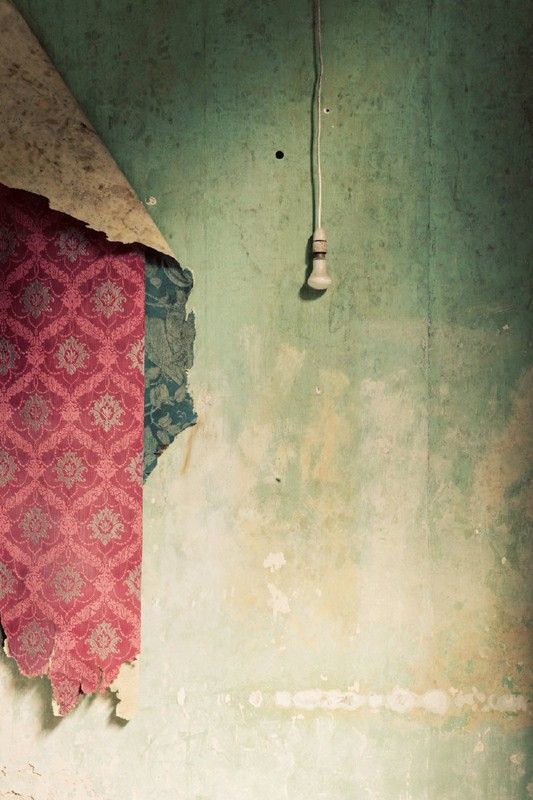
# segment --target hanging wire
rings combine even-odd
[[[322,84],[324,67],[323,66],[322,39],[321,6],[321,0],[314,0],[314,27],[315,49],[315,64],[317,59],[315,88],[316,108],[316,153],[317,185],[316,210],[316,228],[321,228],[322,216],[322,176],[321,153],[321,143],[322,121],[321,117],[322,107]]]

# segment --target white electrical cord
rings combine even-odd
[[[315,157],[316,167],[315,223],[315,228],[312,239],[312,270],[307,280],[307,284],[315,290],[322,291],[328,288],[332,281],[327,272],[326,263],[327,245],[326,234],[322,226],[322,174],[321,151],[322,115],[322,84],[324,68],[323,62],[322,39],[321,0],[314,0],[314,41],[315,71],[316,75],[314,88],[316,104],[316,153]]]
[[[315,23],[315,59],[318,55],[318,68],[316,78],[315,90],[316,100],[316,122],[317,126],[316,143],[317,190],[316,207],[316,221],[315,228],[322,228],[322,172],[321,157],[322,107],[322,84],[324,67],[323,63],[322,42],[321,0],[314,0],[315,4],[314,25]]]

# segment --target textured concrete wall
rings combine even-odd
[[[309,180],[309,122],[312,56],[308,1],[126,0],[17,0],[21,9],[141,198],[156,197],[152,213],[183,264],[194,269],[197,336],[191,382],[200,421],[166,452],[145,491],[143,654],[140,710],[126,727],[111,721],[111,702],[99,697],[57,724],[48,718],[48,688],[16,677],[8,661],[0,662],[1,720],[0,797],[118,800],[510,800],[533,796],[526,760],[528,623],[527,487],[531,436],[527,268],[527,110],[524,100],[527,6],[523,1],[324,0],[326,63],[324,135],[325,211],[335,286],[314,302],[299,298],[312,219]]]

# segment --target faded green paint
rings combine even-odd
[[[142,686],[139,713],[125,729],[108,722],[109,704],[99,699],[43,733],[32,681],[6,687],[3,715],[34,796],[159,800],[513,800],[530,796],[525,759],[527,714],[509,713],[528,689],[527,475],[531,430],[527,399],[531,386],[526,256],[529,252],[525,86],[527,3],[498,0],[364,2],[323,0],[325,62],[324,207],[335,285],[316,302],[299,299],[312,218],[309,184],[309,122],[312,58],[308,2],[217,2],[17,0],[19,6],[141,197],[157,197],[153,215],[183,264],[193,269],[197,334],[191,388],[200,422],[170,447],[146,485]],[[296,695],[299,690],[349,690],[349,711],[335,695]],[[390,694],[398,686],[415,694]]]

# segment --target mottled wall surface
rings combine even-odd
[[[46,715],[48,688],[17,678],[7,660],[0,663],[1,719],[0,797],[159,800],[511,800],[533,796],[526,756],[528,664],[528,467],[531,444],[528,303],[527,109],[524,98],[528,9],[526,2],[323,0],[326,63],[324,136],[325,210],[335,285],[318,301],[299,298],[312,222],[309,180],[309,122],[312,58],[308,2],[124,0],[17,0],[29,22],[141,198],[156,197],[153,215],[183,265],[193,268],[197,334],[191,388],[200,421],[170,446],[145,486],[143,653],[139,712],[125,728],[110,721],[111,703],[99,697],[56,725]]]

